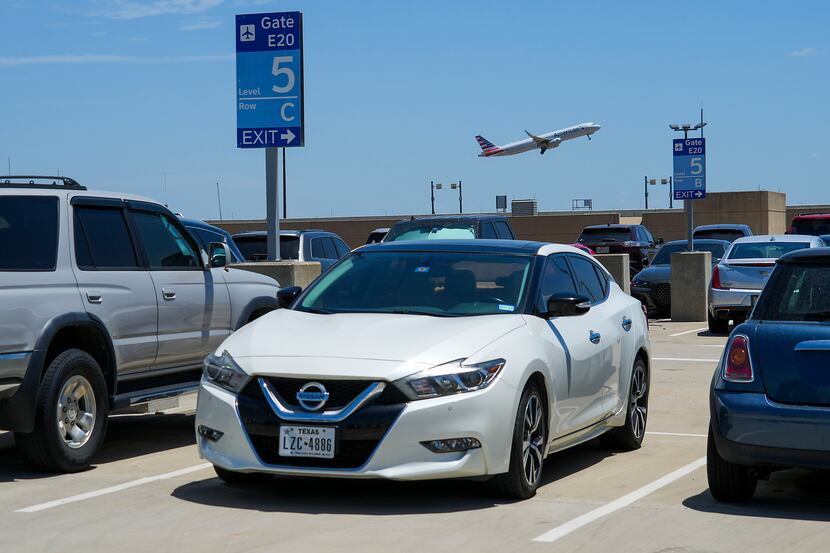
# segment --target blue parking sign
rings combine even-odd
[[[300,12],[236,15],[237,119],[237,147],[242,148],[291,147],[304,146],[303,50],[302,16]]]
[[[706,196],[705,142],[704,138],[673,139],[673,170],[674,200],[688,200],[701,199]]]

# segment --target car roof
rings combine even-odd
[[[161,202],[143,196],[121,192],[117,192],[91,189],[83,190],[75,188],[67,188],[56,186],[53,188],[42,188],[14,187],[12,186],[0,188],[0,194],[5,195],[18,195],[37,196],[41,195],[48,196],[66,196],[70,199],[76,197],[84,198],[88,197],[95,198],[107,198],[145,202],[151,203],[164,206]]]
[[[643,225],[631,224],[603,224],[601,225],[592,225],[584,227],[583,230],[594,229],[624,229],[629,230],[634,227],[638,227]]]
[[[744,230],[750,228],[745,224],[730,224],[716,224],[700,225],[694,228],[694,232],[705,230]]]
[[[491,220],[506,220],[506,217],[502,215],[484,214],[460,214],[456,215],[432,215],[413,218],[415,219],[404,219],[395,224],[403,223],[436,222],[472,221]]]
[[[814,262],[830,263],[830,247],[822,247],[818,248],[813,248],[797,250],[786,254],[777,259],[779,263],[783,263],[808,260]]]
[[[219,232],[222,234],[229,234],[227,231],[219,227],[212,225],[201,220],[192,218],[180,217],[181,223],[188,227],[195,227],[214,231],[215,232]]]
[[[715,244],[722,245],[728,248],[732,242],[726,240],[714,239],[697,239],[698,238],[694,239],[694,245],[701,244]],[[663,247],[674,245],[688,245],[688,239],[684,239],[682,240],[676,240],[667,242],[661,245]]]
[[[318,229],[307,229],[303,230],[280,230],[279,232],[280,236],[299,236],[302,234],[317,233],[335,235],[335,233]],[[261,230],[256,231],[244,231],[233,234],[233,238],[258,237],[267,237],[267,231]]]
[[[797,220],[797,219],[801,220],[806,219],[826,219],[830,218],[830,213],[816,213],[814,214],[801,214],[794,216],[793,221]]]
[[[757,235],[738,238],[732,244],[753,243],[763,243],[776,241],[785,242],[811,242],[817,239],[819,237],[808,235],[784,234],[774,234],[772,235]]]
[[[581,251],[569,246],[548,244],[544,242],[516,240],[480,239],[458,240],[441,239],[437,240],[425,240],[397,241],[364,245],[355,251],[364,252],[389,251],[405,252],[418,251],[451,252],[474,253],[500,253],[534,255],[538,253],[544,246],[558,246],[563,251]]]

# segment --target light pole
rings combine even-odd
[[[463,208],[462,187],[462,183],[460,179],[457,183],[451,183],[450,186],[451,189],[458,189],[459,199],[459,214],[463,214]]]
[[[671,192],[672,177],[664,178],[660,178],[658,183],[658,179],[654,178],[649,179],[646,175],[644,178],[644,187],[645,209],[648,210],[648,186],[653,185],[664,185],[669,184],[669,188],[670,192],[669,196],[670,202],[670,209],[672,206],[672,190]]]
[[[440,190],[443,188],[443,184],[439,182],[430,181],[431,207],[431,211],[434,216],[435,212],[435,196],[434,194],[435,190]],[[459,193],[459,213],[463,213],[463,207],[462,186],[461,179],[456,183],[450,183],[449,187],[454,190],[457,189]]]

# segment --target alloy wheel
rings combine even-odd
[[[630,402],[631,421],[632,431],[636,439],[640,440],[643,436],[646,428],[647,412],[647,382],[645,369],[642,363],[636,363],[632,377],[632,382]]]
[[[541,398],[535,391],[528,398],[524,412],[522,435],[522,452],[523,472],[528,485],[535,486],[541,476],[543,459],[544,435],[544,420]]]
[[[94,429],[97,414],[95,395],[91,383],[84,377],[80,375],[74,375],[65,382],[58,397],[58,404],[56,409],[58,434],[66,446],[72,449],[77,449],[83,447],[91,437]]]

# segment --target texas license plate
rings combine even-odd
[[[334,458],[335,446],[335,428],[327,427],[295,426],[284,426],[280,426],[279,439],[279,455],[286,457],[306,457],[330,459]]]
[[[605,254],[609,253],[610,249],[608,246],[599,246],[596,248],[596,252],[601,254]]]

